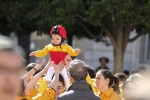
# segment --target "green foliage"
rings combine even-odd
[[[43,32],[48,33],[52,26],[60,24],[66,27],[68,34],[72,34],[78,37],[85,37],[93,39],[93,37],[89,35],[81,25],[83,25],[93,34],[91,35],[98,36],[101,31],[101,27],[106,27],[109,31],[113,33],[113,29],[114,25],[116,27],[122,22],[125,27],[129,25],[130,24],[138,23],[139,22],[140,24],[134,26],[133,28],[137,28],[137,30],[140,30],[144,28],[144,30],[149,31],[150,23],[149,18],[150,20],[150,0],[12,0],[0,0],[0,32],[4,34],[6,34],[13,31],[17,33],[21,33],[23,31],[27,31],[27,33],[29,33],[36,30],[41,33]],[[96,40],[101,40],[100,38],[96,38]]]

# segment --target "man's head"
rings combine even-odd
[[[1,38],[0,36],[1,41],[0,42],[0,100],[12,100],[19,94],[21,86],[21,82],[20,78],[22,74],[21,68],[24,68],[22,67],[23,65],[23,61],[19,54],[16,52],[15,47],[16,46],[12,45],[12,41],[4,37],[5,38]]]
[[[83,61],[75,59],[76,60],[74,60],[70,63],[69,72],[71,77],[74,81],[78,81],[85,80],[87,75],[87,71],[88,73],[85,63]]]
[[[119,84],[121,85],[126,81],[127,77],[128,76],[123,73],[117,73],[113,76],[116,76],[119,80]]]

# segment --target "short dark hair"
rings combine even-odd
[[[101,57],[100,59],[99,57],[99,62],[101,62],[103,58],[104,60],[105,58],[107,64],[109,61],[110,60],[106,57]]]
[[[127,78],[127,75],[123,73],[117,73],[113,76],[115,76],[121,81],[125,82]]]
[[[70,65],[69,70],[70,75],[75,81],[79,81],[84,80],[86,79],[87,73],[88,72],[85,64],[83,61],[76,59],[72,61]]]
[[[86,65],[86,67],[91,78],[95,78],[96,74],[94,69],[92,69],[94,68],[89,65]]]
[[[128,76],[130,75],[130,72],[127,70],[125,70],[124,73],[125,74]]]

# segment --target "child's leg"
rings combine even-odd
[[[68,77],[66,68],[64,68],[61,73],[62,77],[63,76],[65,83],[65,87],[68,88],[70,86],[69,81],[69,77]]]
[[[54,74],[55,73],[54,68],[52,65],[51,67],[49,67],[46,77],[47,84],[48,82],[49,84],[52,80],[52,77]]]

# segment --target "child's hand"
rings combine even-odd
[[[81,51],[81,50],[77,48],[76,47],[75,52],[80,53]]]
[[[35,50],[34,52],[32,52],[28,55],[30,56],[34,56],[36,54]]]

